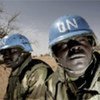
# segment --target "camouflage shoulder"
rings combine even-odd
[[[32,66],[32,68],[37,69],[42,67],[47,69],[53,71],[51,66],[45,62],[39,59],[32,59],[32,60],[29,65],[30,66]]]
[[[59,82],[64,82],[65,81],[64,76],[64,74],[63,69],[58,66],[55,72],[53,73],[47,78],[46,83],[47,83],[51,81],[55,84]]]
[[[31,68],[29,70],[30,74],[35,72],[39,72],[44,73],[45,75],[45,72],[47,77],[51,75],[53,72],[53,71],[50,65],[43,61],[39,59],[32,59],[32,60],[29,64],[28,66],[30,67],[31,65]],[[40,71],[40,70],[41,70],[42,71]]]
[[[24,89],[29,91],[30,92],[31,91],[37,93],[38,93],[39,88],[40,90],[40,85],[42,89],[42,86],[44,86],[45,81],[53,72],[53,71],[48,64],[42,61],[43,60],[36,59],[32,59],[32,60],[28,65],[28,69],[25,74],[25,75],[22,80],[22,82]]]

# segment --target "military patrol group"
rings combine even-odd
[[[51,53],[58,65],[56,71],[53,71],[51,67],[46,63],[38,59],[32,59],[32,54],[31,56],[32,49],[31,45],[28,39],[24,36],[20,34],[9,34],[2,37],[0,41],[0,53],[3,57],[4,62],[6,66],[12,69],[11,73],[9,77],[6,93],[3,99],[6,100],[100,100],[100,55],[98,51],[94,49],[97,45],[97,39],[94,32],[93,32],[85,19],[80,16],[73,15],[69,15],[67,16],[63,16],[57,19],[51,26],[49,34],[49,44],[48,44],[51,51]]]

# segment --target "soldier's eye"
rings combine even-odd
[[[81,38],[76,38],[76,42],[77,41],[83,44],[87,43],[88,41],[87,37],[79,37]]]
[[[84,39],[81,39],[79,42],[83,44],[89,43],[88,42],[88,40]]]
[[[68,46],[67,47],[67,43],[62,43],[57,46],[57,51],[61,52],[67,50]]]
[[[67,44],[62,44],[61,49],[62,50],[68,49],[67,48]]]

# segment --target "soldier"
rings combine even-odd
[[[56,71],[50,76],[46,84],[47,88],[47,96],[46,100],[100,100],[100,54],[93,48],[97,45],[96,41],[96,37],[94,33],[90,28],[88,24],[85,20],[85,19],[79,16],[75,16],[71,15],[73,16],[64,16],[55,21],[55,22],[51,27],[49,37],[49,45],[53,56],[57,62],[59,66],[58,66]]]
[[[37,97],[41,98],[39,100],[43,100],[43,96],[40,95],[44,95],[45,91],[43,87],[45,76],[46,78],[46,74],[45,73],[52,73],[52,71],[48,65],[42,61],[37,59],[32,60],[31,53],[32,49],[28,39],[24,36],[20,34],[13,34],[11,35],[7,35],[1,39],[0,44],[0,52],[3,56],[4,61],[7,67],[11,68],[12,69],[11,74],[9,77],[8,85],[5,97],[4,96],[4,100],[37,100]],[[49,69],[49,72],[48,71]]]

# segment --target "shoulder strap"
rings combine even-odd
[[[47,70],[47,77],[53,73],[53,71],[51,67],[52,66],[50,66],[46,63],[43,61],[39,59],[32,59],[29,63],[22,71],[19,77],[20,79],[21,80],[22,80],[24,76],[27,71],[32,69],[34,66],[34,70],[39,68],[40,67],[42,66],[35,66],[40,64],[41,65],[42,63]]]

